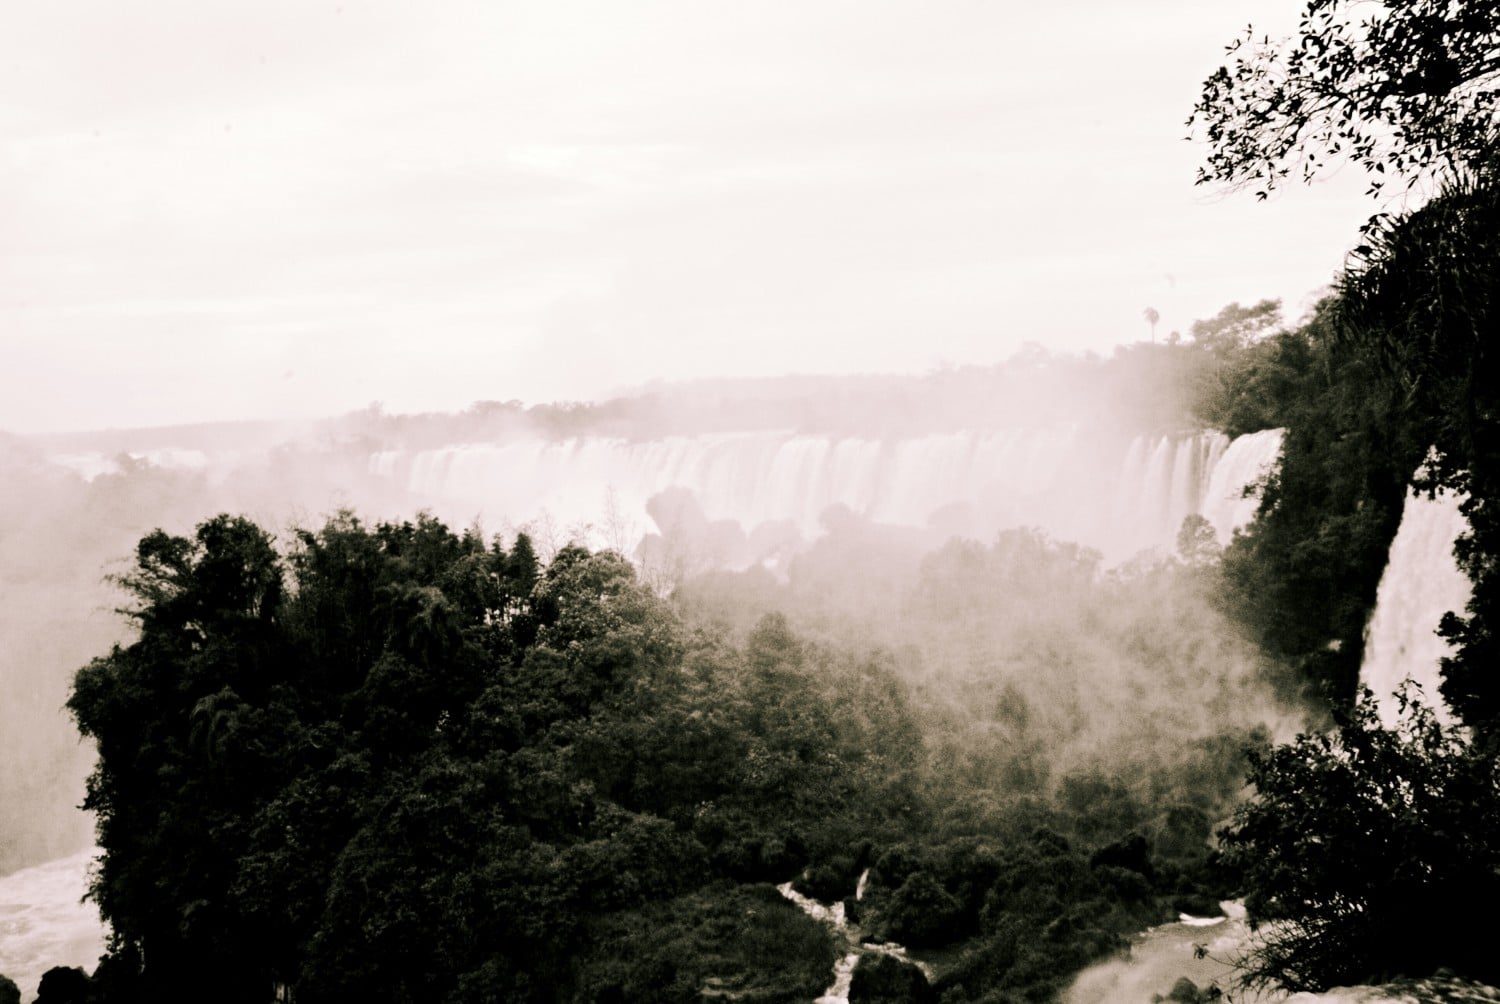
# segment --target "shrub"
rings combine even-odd
[[[1259,933],[1255,954],[1246,960],[1245,982],[1254,987],[1278,986],[1296,992],[1404,975],[1426,976],[1442,965],[1484,981],[1500,976],[1489,928],[1470,919],[1474,904],[1491,902],[1500,889],[1500,781],[1492,754],[1466,742],[1460,729],[1443,725],[1407,690],[1400,695],[1401,721],[1394,730],[1380,727],[1373,698],[1368,691],[1332,733],[1299,736],[1294,742],[1252,756],[1250,779],[1257,791],[1223,834],[1225,864],[1241,873],[1249,910]]]

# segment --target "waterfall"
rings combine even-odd
[[[928,980],[932,979],[933,971],[929,964],[910,958],[903,945],[871,939],[857,926],[849,922],[843,901],[828,906],[797,891],[793,882],[786,882],[776,887],[778,892],[812,919],[829,928],[841,950],[835,964],[832,983],[813,1004],[847,1004],[854,971],[862,956],[868,954],[887,955],[903,963],[917,967]],[[869,873],[867,868],[859,877],[855,898],[862,901]]]
[[[88,870],[98,851],[91,849],[60,860],[0,876],[0,974],[11,978],[21,989],[24,1000],[33,1000],[42,973],[55,966],[79,966],[92,971],[104,949],[107,931],[94,904],[82,900],[88,884]]]
[[[673,486],[690,490],[710,520],[736,520],[747,530],[768,522],[790,519],[805,535],[817,534],[822,512],[838,504],[877,522],[919,527],[954,512],[979,535],[1026,525],[1096,548],[1115,562],[1147,549],[1172,550],[1184,516],[1202,512],[1224,539],[1253,516],[1256,501],[1241,496],[1280,454],[1281,430],[1267,430],[1231,441],[1215,431],[1130,437],[1097,435],[1074,425],[1044,428],[953,432],[892,439],[823,436],[774,431],[667,437],[641,441],[600,437],[450,445],[411,454],[388,449],[369,455],[368,472],[403,488],[437,510],[467,520],[480,516],[492,525],[521,524],[543,517],[569,529],[599,521],[609,505],[635,517],[651,497]]]
[[[1378,589],[1375,608],[1366,630],[1364,655],[1359,681],[1375,694],[1383,723],[1394,725],[1399,709],[1392,693],[1408,678],[1421,686],[1425,698],[1445,721],[1453,720],[1439,694],[1441,659],[1450,653],[1450,645],[1435,632],[1445,612],[1463,612],[1471,595],[1471,583],[1457,565],[1453,552],[1453,543],[1468,527],[1459,508],[1463,499],[1451,493],[1429,496],[1409,491]]]
[[[1210,465],[1211,472],[1202,502],[1202,514],[1214,528],[1222,543],[1227,543],[1234,530],[1247,524],[1254,516],[1259,504],[1259,498],[1253,494],[1247,497],[1245,490],[1266,474],[1278,462],[1284,437],[1284,429],[1271,429],[1248,434],[1235,439]]]

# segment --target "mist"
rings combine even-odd
[[[1215,999],[1228,970],[1185,959],[1199,926],[1240,948],[1324,902],[1356,904],[1331,922],[1353,961],[1317,956],[1307,979],[1274,947],[1246,965],[1264,982],[1313,991],[1448,964],[1479,980],[1496,974],[1472,934],[1431,922],[1424,940],[1399,931],[1494,874],[1491,742],[1500,707],[1490,676],[1497,461],[1479,347],[1493,269],[1460,267],[1493,229],[1493,155],[1442,144],[1493,135],[1495,18],[1475,0],[1408,54],[1370,24],[1331,22],[1301,0],[954,5],[555,0],[443,6],[177,0],[131,12],[99,0],[17,10],[0,40],[0,165],[0,906],[0,1004],[15,980],[26,1004],[151,1001],[591,1004],[732,999],[819,1002]],[[1327,110],[1275,90],[1278,58],[1297,73],[1396,81],[1329,127],[1290,120],[1278,147],[1266,123]],[[1401,121],[1442,85],[1459,95],[1453,133],[1413,140]],[[1381,887],[1355,873],[1412,833],[1416,878]],[[1413,823],[1373,796],[1385,771],[1445,823]],[[1285,55],[1262,21],[1300,34]],[[1340,797],[1365,813],[1343,830]]]
[[[881,649],[978,777],[985,762],[1022,748],[1042,787],[1122,756],[1174,758],[1194,744],[1266,725],[1280,735],[1292,713],[1246,645],[1181,574],[1154,567],[1175,553],[1178,524],[1191,513],[1219,508],[1218,545],[1254,511],[1235,501],[1274,452],[1208,490],[1229,440],[1194,432],[1190,406],[1174,388],[1204,364],[1191,350],[1143,346],[1104,359],[1026,352],[1003,365],[916,376],[717,381],[671,385],[593,405],[480,404],[460,413],[403,415],[372,409],[314,422],[190,426],[4,439],[0,530],[6,694],[0,791],[14,812],[0,832],[0,871],[36,864],[86,847],[91,823],[77,808],[91,757],[62,710],[73,672],[129,635],[110,576],[127,568],[136,539],[155,527],[182,534],[218,511],[244,513],[283,536],[345,508],[370,521],[410,519],[418,510],[507,539],[526,530],[546,557],[571,542],[621,551],[690,617],[742,632],[769,610],[834,645]]]

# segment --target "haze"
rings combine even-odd
[[[1282,296],[1293,318],[1323,284],[1370,206],[1353,176],[1262,204],[1208,195],[1191,185],[1200,150],[1182,140],[1193,95],[1248,12],[1179,0],[994,3],[471,2],[441,5],[265,2],[119,4],[69,0],[11,7],[0,46],[0,166],[0,428],[23,432],[335,413],[380,400],[391,410],[456,409],[478,399],[585,399],[648,380],[800,372],[911,371],[1005,358],[1029,340],[1059,351],[1099,350],[1147,335],[1142,308],[1160,309],[1162,336],[1233,301]],[[1291,30],[1299,0],[1264,0],[1256,25]]]

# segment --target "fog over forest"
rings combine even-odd
[[[172,4],[127,14],[94,0],[19,12],[1,42],[0,160],[12,170],[0,255],[0,494],[0,1004],[520,1002],[524,1004],[1090,1004],[1500,1001],[1492,927],[1472,910],[1500,896],[1500,451],[1489,355],[1500,263],[1500,13],[1479,0],[1249,0],[1213,10],[1173,0],[1068,7],[516,2],[418,12],[398,5]]]

